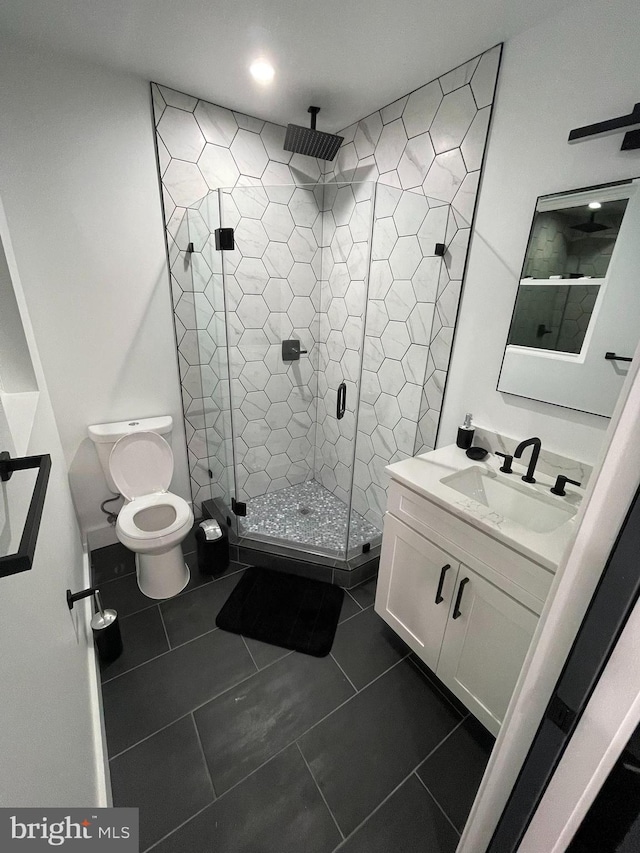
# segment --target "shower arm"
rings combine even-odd
[[[320,107],[310,106],[307,111],[311,114],[310,125],[310,129],[316,130],[317,113],[318,114],[320,110]]]

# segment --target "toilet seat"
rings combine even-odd
[[[113,446],[109,459],[109,470],[115,484],[121,495],[130,501],[143,496],[167,491],[173,474],[173,455],[169,444],[158,434],[146,431],[140,431],[123,436]]]
[[[193,517],[189,504],[182,498],[169,492],[152,493],[136,498],[123,506],[118,515],[117,524],[121,531],[129,538],[141,541],[152,540],[169,536],[187,524],[191,526]],[[135,516],[143,510],[162,506],[170,506],[175,512],[176,516],[173,522],[168,526],[157,530],[147,531],[140,528],[135,521]]]

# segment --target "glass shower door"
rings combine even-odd
[[[203,501],[212,499],[224,517],[231,516],[231,500],[235,492],[229,379],[222,267],[222,259],[215,247],[215,231],[219,226],[219,192],[213,191],[186,211],[184,222],[186,229],[179,239],[184,249],[179,258],[180,270],[188,271],[180,282],[183,291],[176,302],[176,327],[181,373],[192,491],[195,511],[201,513]]]
[[[323,261],[322,268],[315,475],[317,481],[332,498],[334,513],[333,525],[340,534],[340,557],[347,558],[355,556],[375,540],[378,532],[352,507],[355,449],[360,393],[365,319],[367,309],[372,225],[375,196],[375,184],[371,182],[358,183],[331,183],[325,185],[323,200]]]
[[[350,187],[303,186],[243,187],[220,191],[220,227],[234,229],[234,249],[222,251],[237,510],[247,513],[238,517],[238,530],[244,540],[283,545],[326,557],[345,558],[347,547],[354,448],[372,201],[372,190],[359,190],[359,202]]]
[[[433,449],[452,339],[460,282],[449,282],[449,271],[460,279],[462,270],[447,270],[442,256],[436,253],[436,244],[445,244],[449,229],[456,234],[450,204],[418,193],[378,184],[375,205],[369,293],[363,355],[362,387],[358,418],[353,496],[354,509],[381,533],[387,501],[388,465]]]

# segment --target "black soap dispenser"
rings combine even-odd
[[[472,445],[475,430],[471,423],[472,417],[472,413],[467,413],[463,424],[458,429],[457,434],[456,445],[460,448],[465,450],[469,449]]]

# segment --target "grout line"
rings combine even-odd
[[[241,779],[236,782],[229,788],[221,793],[213,802],[217,802],[222,799],[228,794],[260,770],[267,764],[275,758],[282,754],[284,751],[295,744],[297,745],[295,740],[293,740],[285,746],[284,746],[264,761],[257,767]],[[175,832],[176,832],[199,815],[214,803],[209,803],[193,815],[192,815],[161,838],[145,850],[144,853],[147,853]],[[337,828],[341,835],[340,827]],[[315,783],[315,778],[311,775]],[[190,713],[193,714],[192,710]],[[304,755],[302,757],[304,760]],[[330,808],[329,811],[331,813]]]
[[[103,680],[102,684],[106,684],[132,672],[158,659],[168,655],[172,652],[219,630],[217,627],[216,627],[199,635],[173,647],[170,645],[168,650],[160,653],[137,665],[132,667],[124,672],[118,674],[107,680]]]
[[[458,722],[427,755],[416,766],[412,772],[416,772],[418,768],[436,752],[457,730],[463,723],[467,718],[466,716]]]
[[[188,711],[156,730],[142,738],[138,741],[130,746],[127,747],[114,755],[109,755],[109,762],[113,761],[120,758],[134,748],[140,745],[148,740],[176,723],[181,721],[194,712],[192,711]],[[107,738],[107,747],[108,745],[108,736]]]
[[[175,649],[169,647],[169,649],[158,654],[130,668],[107,679],[102,679],[102,684],[103,686],[146,665],[147,664],[160,658],[165,656]]]
[[[109,761],[114,760],[185,717],[193,713],[229,691],[234,689],[250,679],[255,677],[258,673],[253,673],[235,684],[208,699],[204,702],[170,722],[113,756],[109,756]],[[313,729],[354,698],[358,693],[349,697],[299,735],[285,746],[267,759],[260,765],[228,789],[231,790],[262,767],[269,761],[297,741],[305,736]],[[402,662],[403,658],[394,664],[382,674],[371,681],[367,686],[368,687],[393,668]],[[263,672],[283,659],[282,657],[266,666],[259,672]],[[224,796],[225,792],[219,796]]]
[[[416,772],[414,774],[429,796],[458,836],[459,838],[461,833],[453,823],[444,809],[430,790],[424,781],[420,777]]]
[[[110,761],[121,756],[122,755],[170,726],[192,713],[200,709],[209,703],[246,682],[260,673],[264,672],[290,655],[286,654],[284,656],[273,661],[263,667],[262,669],[248,675],[216,694],[210,697],[203,702],[176,718],[145,736],[135,743],[129,746],[112,756],[108,756]],[[161,657],[169,653],[167,652],[156,657]],[[112,681],[121,676],[115,676]],[[143,666],[146,664],[141,664],[138,666]],[[344,701],[348,701],[351,697]],[[214,633],[212,631],[207,633]],[[181,645],[188,645],[186,643]],[[127,672],[133,671],[132,669]],[[219,630],[218,628],[213,630]],[[293,655],[293,652],[289,653]],[[329,717],[329,714],[325,715]],[[340,704],[345,704],[344,702]]]
[[[197,739],[202,755],[208,777],[212,787],[214,802],[217,798],[216,790],[211,774],[206,756],[199,730],[193,712],[190,712],[190,716],[194,727]]]
[[[429,684],[448,704],[452,708],[465,719],[469,716],[469,712],[462,712],[451,699],[430,676],[426,674],[416,661],[411,656],[411,651],[410,649],[408,656],[411,663]]]
[[[354,699],[358,695],[368,688],[372,684],[404,660],[403,658],[394,664],[366,685],[366,687],[349,697],[343,702],[341,703],[319,720],[313,724],[303,733],[297,736],[296,740],[303,738],[305,736],[317,726],[346,704]]]
[[[139,668],[184,646],[218,630],[217,626],[213,628],[187,640],[172,646],[167,633],[161,609],[158,604],[143,609],[146,611],[154,606],[158,606],[162,622],[169,646],[168,650],[160,653],[122,672],[110,678],[102,680],[102,684],[105,684],[131,672]],[[195,588],[187,593],[188,594],[207,586],[209,584],[206,583]],[[126,615],[123,619],[130,618],[128,617],[144,611],[137,611],[136,613]],[[239,572],[235,572],[225,577],[229,577]],[[256,668],[259,669],[257,666],[256,664]]]
[[[346,672],[340,664],[332,653],[330,653],[330,656],[347,680],[353,689],[354,691],[354,695],[359,692],[357,687],[353,683]]]
[[[338,623],[339,626],[345,624],[345,623],[354,619],[357,617],[361,616],[362,613],[365,612],[365,609],[361,609],[361,610],[355,613]]]
[[[408,657],[411,651],[407,651],[407,653],[397,661],[391,665],[377,676],[358,690],[353,684],[349,678],[336,659],[335,659],[331,653],[332,658],[347,678],[352,685],[356,689],[356,693],[362,692],[364,690],[372,683],[377,680],[388,672]]]
[[[283,753],[287,749],[296,744],[296,740],[292,741],[272,755],[244,777],[222,793],[214,802],[217,802],[228,794],[260,770],[267,764]],[[146,853],[154,847],[191,821],[207,808],[213,804],[209,803],[208,805],[176,827],[168,833],[163,838],[156,842],[143,853]]]
[[[199,810],[170,831],[147,848],[141,853],[148,853],[188,823],[193,820],[209,808],[216,801],[214,800]]]
[[[262,767],[269,761],[285,749],[305,736],[317,726],[365,690],[382,677],[404,661],[407,657],[403,657],[373,679],[364,687],[342,702],[300,734],[293,740],[280,750],[272,755],[256,768],[228,789],[231,790]],[[156,730],[152,732],[113,756],[109,756],[109,761],[115,760],[124,754],[185,717],[188,716],[226,693],[236,688],[250,679],[255,677],[258,673],[256,672],[249,675],[217,694],[210,697],[189,711]],[[462,724],[468,715],[467,713],[452,730],[425,758],[421,759],[421,763],[427,759],[444,741],[448,737]],[[279,658],[268,664],[257,672],[264,672],[284,658]],[[227,793],[225,790],[221,796]],[[113,680],[121,676],[116,676]]]
[[[215,801],[220,799],[240,785],[247,779],[252,776],[260,770],[267,764],[278,756],[287,749],[294,744],[296,745],[306,763],[306,760],[299,745],[298,741],[308,734],[313,729],[350,701],[359,693],[355,693],[337,706],[332,711],[328,713],[289,743],[287,744],[268,758],[257,767],[225,791],[218,797],[217,795]],[[193,717],[195,711],[227,692],[235,688],[251,678],[255,677],[256,673],[254,673],[243,679],[236,684],[231,686],[216,696],[214,696],[190,711],[157,730],[121,752],[109,758],[109,761],[114,760],[135,747],[139,744],[147,740],[176,722],[188,716]],[[388,795],[360,825],[351,833],[349,837],[354,833],[368,820],[371,815],[377,811],[380,807],[412,774],[416,772],[417,768],[433,754],[463,723],[466,717],[463,717],[451,731],[423,758],[420,761],[407,777],[400,782],[398,786]],[[210,803],[198,812],[176,827],[174,829],[153,845],[147,849],[146,853],[165,839],[199,815],[202,812],[212,804]],[[406,659],[402,658],[370,682],[367,686],[368,687],[396,666]],[[269,668],[283,658],[281,658],[263,668],[264,669],[259,671],[261,672]],[[342,836],[344,836],[331,811],[329,808],[330,813]],[[336,850],[343,845],[342,841]],[[446,814],[445,815],[450,824],[451,822]],[[212,782],[212,786],[215,794],[215,789]],[[433,798],[433,796],[429,791],[429,795]],[[435,801],[439,808],[441,808],[439,804]],[[314,779],[315,783],[315,777],[311,774]]]
[[[464,721],[460,721],[414,768],[393,789],[354,829],[347,837],[347,841],[355,835],[369,820],[398,790],[404,784],[405,784],[412,775],[417,775],[417,769],[435,752],[441,747],[444,743],[457,729]],[[332,853],[335,853],[344,846],[344,841],[336,847]],[[450,824],[451,822],[446,814],[444,814]],[[433,795],[429,791],[428,793],[433,799]],[[417,777],[423,786],[422,780]],[[442,810],[438,803],[435,804]],[[461,834],[456,830],[458,836]]]
[[[246,649],[253,663],[256,668],[256,671],[260,671],[260,669],[257,664],[250,650],[246,641],[246,638],[242,635],[240,635]]]
[[[168,645],[168,650],[172,650],[172,646],[166,627],[162,612],[160,605],[158,605],[158,612],[159,610],[160,619]]]
[[[342,842],[334,849],[333,853],[343,848],[345,843],[353,837],[369,820],[373,815],[379,811],[382,807],[397,791],[407,780],[412,775],[411,772],[408,776],[401,780],[393,789],[348,835],[344,842]]]
[[[345,594],[347,594],[355,603],[360,609],[361,610],[363,610],[362,606],[360,604],[355,598],[354,596],[350,594],[349,590],[345,588]]]
[[[342,839],[344,840],[345,836],[337,820],[326,799],[326,798],[317,781],[306,758],[303,753],[298,742],[296,740],[296,746],[319,793],[328,811],[331,816]]]

